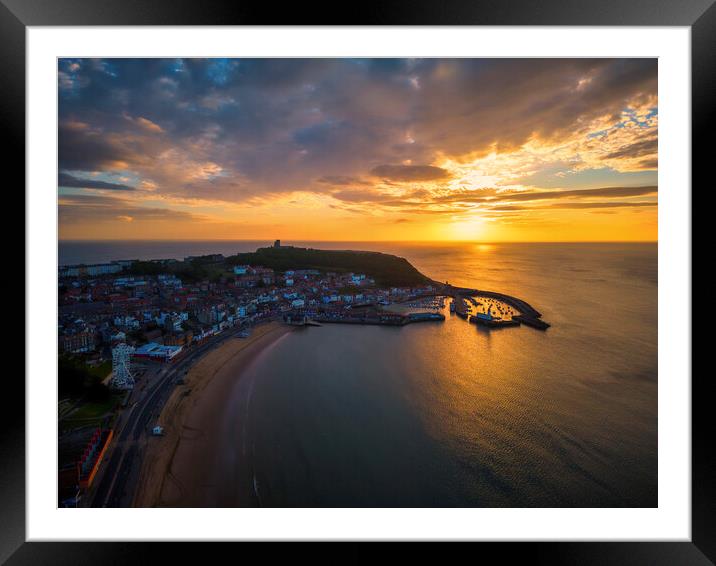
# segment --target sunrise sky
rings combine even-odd
[[[61,239],[195,239],[547,241],[657,240],[657,61],[651,59],[63,59],[59,63],[59,230]]]

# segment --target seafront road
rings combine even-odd
[[[119,432],[115,435],[114,446],[108,460],[100,474],[96,489],[89,494],[83,506],[98,507],[126,507],[131,506],[143,454],[143,442],[147,436],[153,420],[157,418],[162,407],[169,397],[178,379],[184,375],[195,361],[228,338],[236,336],[246,326],[238,326],[225,331],[210,338],[202,344],[193,348],[182,358],[162,368],[157,375],[156,384],[119,417]]]

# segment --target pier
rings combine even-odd
[[[440,313],[417,313],[405,314],[384,312],[368,314],[364,316],[328,315],[320,315],[314,320],[321,323],[353,324],[370,325],[401,326],[413,323],[424,322],[441,321],[445,321],[445,316]]]
[[[487,319],[476,316],[470,316],[469,322],[473,324],[481,325],[490,328],[499,328],[519,326],[521,322],[513,318],[509,320],[499,319]]]
[[[541,330],[545,330],[550,327],[550,324],[540,319],[541,318],[526,317],[522,315],[517,315],[512,318],[521,323],[536,329]]]

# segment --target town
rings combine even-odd
[[[437,286],[430,284],[413,287],[379,287],[373,278],[362,273],[321,272],[315,269],[298,269],[279,272],[259,265],[237,265],[225,270],[220,267],[210,278],[188,282],[170,272],[147,275],[132,275],[132,266],[140,261],[118,261],[105,264],[62,267],[59,273],[59,349],[61,353],[82,354],[90,365],[100,365],[111,358],[110,345],[124,340],[135,347],[134,356],[170,361],[184,350],[204,341],[209,337],[236,326],[248,327],[263,320],[297,321],[305,317],[318,320],[357,319],[400,324],[406,316],[399,313],[385,313],[369,318],[365,313],[354,315],[362,307],[385,305],[435,291]],[[223,266],[227,258],[217,255],[184,258],[185,265]],[[153,260],[146,262],[160,267],[179,263],[175,260]]]
[[[439,312],[403,312],[387,308],[391,305],[424,299],[437,311],[436,283],[397,287],[381,285],[365,273],[311,269],[276,270],[262,265],[233,264],[232,259],[215,254],[183,259],[125,260],[100,264],[59,267],[59,293],[58,344],[59,354],[60,504],[76,506],[80,496],[89,491],[122,416],[122,409],[171,386],[165,376],[170,366],[172,374],[228,336],[247,338],[258,323],[273,321],[294,325],[344,322],[349,323],[395,325],[445,319]],[[152,409],[161,407],[161,398],[151,403]],[[282,249],[278,240],[272,249]],[[147,418],[157,416],[150,409]],[[151,433],[162,434],[156,426]]]

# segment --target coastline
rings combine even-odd
[[[238,506],[235,500],[226,505],[224,496],[218,493],[219,486],[210,479],[214,471],[211,466],[197,466],[197,462],[213,462],[221,454],[226,400],[243,375],[243,370],[263,351],[295,328],[274,321],[257,327],[248,339],[231,338],[196,361],[184,378],[184,384],[176,386],[158,418],[158,424],[164,427],[164,436],[148,438],[137,488],[132,507],[205,507]]]

